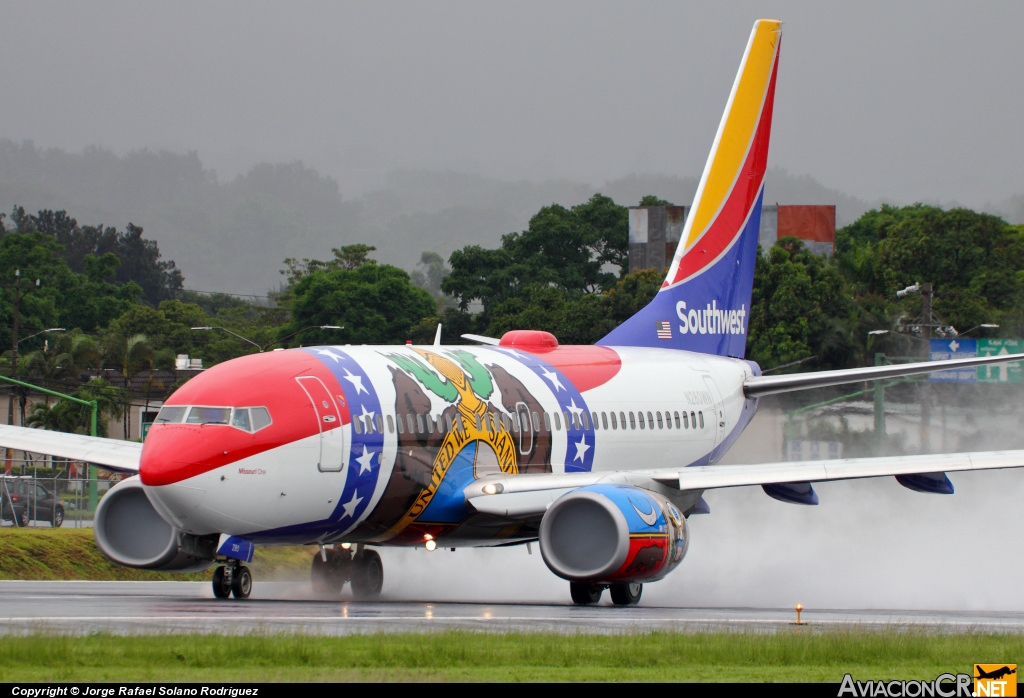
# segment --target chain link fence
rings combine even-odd
[[[0,526],[21,528],[32,527],[92,527],[94,512],[89,506],[89,488],[88,465],[54,459],[41,468],[38,461],[7,460],[7,474],[0,475]],[[120,475],[98,469],[97,490],[100,498],[108,489],[121,479]]]

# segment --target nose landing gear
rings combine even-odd
[[[332,547],[324,547],[314,554],[311,567],[311,579],[314,593],[318,595],[336,597],[340,595],[346,583],[351,583],[353,595],[357,600],[372,600],[378,598],[383,585],[383,567],[379,554],[373,550],[365,549],[364,544],[358,544],[354,550]]]
[[[231,560],[227,565],[218,566],[214,571],[212,582],[214,597],[221,599],[226,599],[232,595],[239,600],[247,599],[250,595],[252,586],[252,575],[250,569],[236,561]]]

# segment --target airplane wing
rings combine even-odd
[[[921,362],[904,364],[790,374],[775,376],[757,376],[747,379],[744,384],[744,392],[747,397],[758,397],[773,394],[855,382],[897,377],[944,370],[1024,360],[1024,354],[1005,355]]]
[[[113,471],[137,473],[142,449],[142,443],[44,430],[4,425],[0,425],[0,447],[87,462]]]
[[[506,476],[492,476],[476,481],[464,489],[466,501],[478,512],[516,520],[527,520],[541,516],[554,500],[575,488],[595,484],[625,484],[643,488],[657,483],[683,491],[698,491],[728,487],[826,481],[888,476],[1024,467],[1024,450],[979,452],[791,462],[779,462],[743,465],[722,465],[685,467],[673,470],[623,471],[559,474],[541,474]]]

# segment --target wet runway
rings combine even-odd
[[[225,633],[280,632],[338,635],[375,632],[429,631],[453,628],[494,631],[554,631],[570,633],[607,633],[661,630],[691,631],[720,630],[771,632],[794,628],[795,613],[792,609],[766,608],[675,608],[641,604],[635,607],[616,608],[606,600],[598,607],[577,607],[567,603],[457,603],[383,599],[377,602],[313,599],[308,583],[257,582],[249,601],[214,600],[209,583],[169,582],[0,582],[0,634],[51,632],[78,634],[103,631],[125,634],[179,632]],[[809,608],[802,613],[808,628],[919,628],[940,632],[1024,632],[1024,612],[977,612],[874,610],[833,610]]]

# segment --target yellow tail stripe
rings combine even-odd
[[[703,176],[692,213],[687,224],[689,229],[685,249],[689,248],[707,229],[732,189],[738,173],[745,159],[756,129],[773,68],[781,22],[776,20],[759,20],[753,29],[741,70],[734,85],[728,106],[719,129],[713,151]]]

